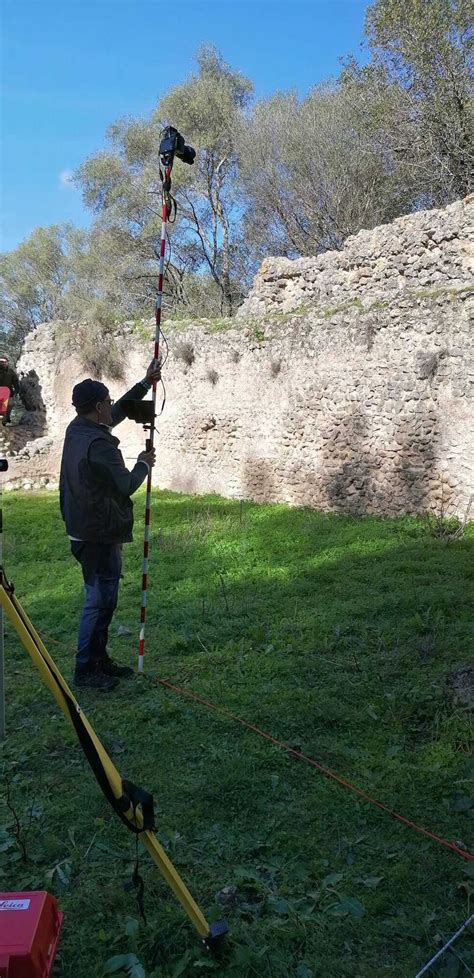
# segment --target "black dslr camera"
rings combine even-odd
[[[162,131],[159,152],[164,166],[168,166],[172,165],[174,156],[176,156],[182,161],[188,164],[193,165],[196,154],[196,151],[191,147],[185,144],[184,138],[175,127],[168,126]]]

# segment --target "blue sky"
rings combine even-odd
[[[1,223],[2,227],[1,250],[12,249],[36,227],[68,221],[85,226],[91,219],[82,206],[80,195],[68,182],[68,175],[81,162],[104,146],[107,126],[122,115],[147,115],[162,94],[185,79],[194,69],[193,56],[201,43],[213,42],[227,61],[254,81],[257,98],[275,91],[292,89],[304,95],[315,83],[338,73],[340,56],[360,53],[366,0],[164,0],[2,0]]]

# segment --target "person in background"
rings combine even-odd
[[[0,358],[0,387],[5,387],[10,389],[10,396],[7,409],[3,418],[3,425],[10,423],[10,419],[12,408],[12,398],[19,390],[19,379],[17,374],[14,369],[10,366],[8,355],[2,355]]]
[[[106,386],[98,381],[87,378],[73,387],[72,400],[77,415],[66,429],[60,473],[60,509],[70,541],[72,553],[81,566],[85,589],[85,600],[81,614],[75,662],[74,683],[77,688],[92,688],[108,692],[118,684],[119,678],[133,675],[133,668],[115,663],[107,653],[108,630],[117,604],[122,565],[121,552],[123,543],[132,542],[133,520],[132,495],[144,481],[155,462],[155,450],[141,452],[131,472],[126,468],[117,439],[110,430],[125,419],[125,412],[119,400],[114,404]],[[142,399],[155,381],[161,379],[160,365],[152,361],[144,378],[128,391],[122,398]]]

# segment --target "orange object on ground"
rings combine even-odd
[[[51,975],[58,942],[63,915],[59,910],[55,899],[45,891],[10,892],[0,892],[0,978],[47,978]]]
[[[10,388],[2,386],[0,386],[0,417],[6,414],[11,393]]]

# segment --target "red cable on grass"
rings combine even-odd
[[[309,756],[292,748],[287,744],[279,740],[252,724],[234,714],[225,707],[215,705],[194,693],[173,684],[163,679],[158,679],[158,683],[164,687],[200,704],[211,710],[222,713],[228,718],[240,724],[296,758],[309,764],[325,776],[354,793],[367,802],[373,805],[391,817],[424,836],[451,850],[461,857],[471,861],[474,861],[474,854],[422,827],[373,798],[361,789],[347,781]]]
[[[209,709],[222,714],[228,718],[240,724],[296,758],[305,762],[321,772],[325,776],[351,791],[364,800],[403,824],[424,836],[451,850],[461,857],[470,861],[474,861],[474,854],[422,827],[373,798],[361,789],[347,781],[309,756],[298,751],[252,724],[232,713],[228,708],[216,705],[199,696],[193,692],[186,690],[163,679],[157,679],[158,683],[164,687],[204,706]],[[50,642],[57,645],[65,645],[51,637],[47,637]]]

